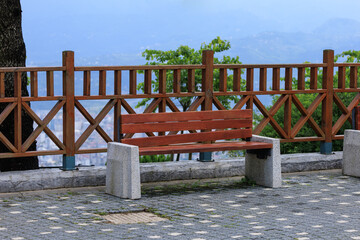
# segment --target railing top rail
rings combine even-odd
[[[349,67],[353,66],[360,67],[360,63],[334,63],[334,66],[337,67]]]
[[[0,67],[0,71],[1,73],[6,72],[28,72],[51,71],[64,71],[65,69],[65,67]]]
[[[185,69],[205,69],[205,65],[140,65],[136,66],[93,66],[75,67],[75,71],[98,71],[105,70],[109,71],[116,70],[164,70]]]
[[[214,64],[214,68],[218,69],[221,68],[226,68],[230,69],[237,68],[295,68],[318,67],[325,67],[328,65],[325,63],[304,63],[302,64]]]

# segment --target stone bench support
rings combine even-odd
[[[141,198],[140,168],[139,159],[139,150],[138,146],[130,145],[112,142],[108,144],[106,180],[106,193],[117,196],[121,198],[137,199]],[[248,151],[245,156],[245,174],[249,179],[254,181],[258,184],[263,186],[275,188],[281,187],[282,182],[281,173],[280,140],[276,139],[253,135],[251,141],[272,143],[274,147],[264,154],[264,150],[256,150],[249,153]]]
[[[139,151],[138,146],[129,145],[115,142],[109,142],[108,145],[107,154],[106,187],[106,193],[117,196],[121,198],[136,199],[141,199],[140,167],[139,160]]]
[[[251,141],[271,143],[273,144],[273,148],[270,151],[270,156],[266,156],[264,159],[260,154],[259,158],[256,153],[257,149],[255,152],[251,151],[253,153],[246,152],[245,157],[245,175],[251,180],[255,181],[259,185],[275,188],[281,187],[282,183],[281,168],[280,143],[280,140],[272,138],[253,135]]]
[[[360,131],[358,130],[345,130],[344,136],[343,157],[343,162],[342,171],[344,175],[352,176],[356,177],[360,177]]]

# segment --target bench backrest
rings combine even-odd
[[[159,113],[129,114],[121,116],[120,132],[128,135],[120,141],[123,143],[134,145],[141,147],[160,146],[164,145],[185,143],[213,141],[227,139],[244,138],[248,138],[252,136],[252,110],[221,110],[217,111],[183,112]],[[147,133],[151,137],[139,138],[128,138],[136,133]],[[158,133],[170,132],[169,134],[160,136],[154,136],[152,132],[160,132]],[[176,135],[176,133],[183,130],[191,132],[189,133]]]

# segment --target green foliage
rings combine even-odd
[[[320,144],[317,142],[313,142],[305,141],[307,142],[285,143],[281,143],[281,153],[292,153],[315,152],[320,152]],[[345,59],[345,61],[350,63],[355,62],[360,62],[360,51],[346,51],[335,56],[335,60],[336,62],[341,59]],[[307,110],[319,94],[296,94],[296,96]],[[311,126],[306,123],[299,132],[296,137],[302,137],[317,136],[311,127]],[[346,107],[348,106],[357,93],[337,93],[337,94]],[[297,121],[301,118],[301,114],[294,104],[292,106],[292,119],[291,124],[293,128]],[[274,116],[274,118],[281,127],[283,127],[284,117],[284,108],[283,105]],[[279,137],[275,130],[268,124],[261,133],[261,135],[272,137]],[[315,111],[312,116],[315,122],[320,126],[322,118],[321,113],[321,103]],[[342,114],[342,113],[338,106],[333,102],[333,126]],[[333,141],[333,151],[341,151],[343,146],[343,141],[337,140],[339,141]],[[310,85],[310,69],[306,69],[305,76],[305,80],[306,88],[309,89]],[[351,128],[351,124],[347,121],[337,134],[343,134],[345,129]],[[349,87],[350,77],[350,69],[346,69],[346,86]],[[322,88],[322,71],[319,71],[318,76],[318,88]],[[338,71],[334,76],[334,87],[338,86]],[[255,115],[254,120],[258,122],[262,119],[262,115]],[[297,89],[297,79],[293,77],[293,88]],[[280,96],[273,96],[272,104],[273,106]]]
[[[202,51],[207,50],[212,50],[216,53],[220,53],[230,49],[230,43],[217,37],[208,44],[202,43],[199,50],[191,48],[188,46],[181,46],[174,50],[163,51],[161,50],[146,50],[141,54],[147,61],[146,65],[189,65],[202,64]],[[222,56],[221,59],[214,57],[214,64],[240,64],[239,57]],[[237,101],[240,99],[236,96],[225,96],[218,98],[224,106],[229,109],[232,101]],[[188,74],[187,70],[181,70],[181,92],[187,92]],[[167,71],[166,76],[166,92],[172,92],[173,88],[173,71]],[[193,101],[193,97],[183,97],[177,99],[185,112]],[[195,70],[195,91],[201,91],[201,87],[202,77],[201,70]],[[156,93],[159,89],[159,71],[154,71],[155,75],[155,78],[152,82],[152,88]],[[214,91],[219,91],[219,69],[214,69]],[[233,75],[229,75],[227,81],[228,89],[232,89],[233,85]],[[150,99],[144,99],[138,103],[136,107],[145,106]],[[144,83],[139,83],[137,89],[144,91]]]
[[[143,155],[145,156],[140,156],[140,163],[144,163],[157,162],[165,162],[172,161],[172,159],[171,155]]]

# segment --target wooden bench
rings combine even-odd
[[[132,146],[138,146],[138,151],[137,156],[132,156],[133,160],[138,162],[138,155],[172,154],[179,153],[206,152],[237,150],[248,150],[246,154],[245,175],[256,182],[261,185],[272,187],[277,187],[281,186],[281,166],[280,159],[279,140],[252,135],[252,110],[220,110],[218,111],[184,112],[160,113],[130,114],[121,116],[120,131],[123,135],[121,143],[117,143],[117,146],[126,148]],[[145,133],[149,136],[143,137],[133,138],[133,134]],[[108,155],[108,161],[114,161],[113,156],[110,160]],[[176,134],[183,130],[185,134]],[[226,141],[230,139],[236,139],[236,141]],[[242,142],[237,139],[244,139]],[[157,137],[154,133],[158,133]],[[109,189],[109,193],[113,192]]]

